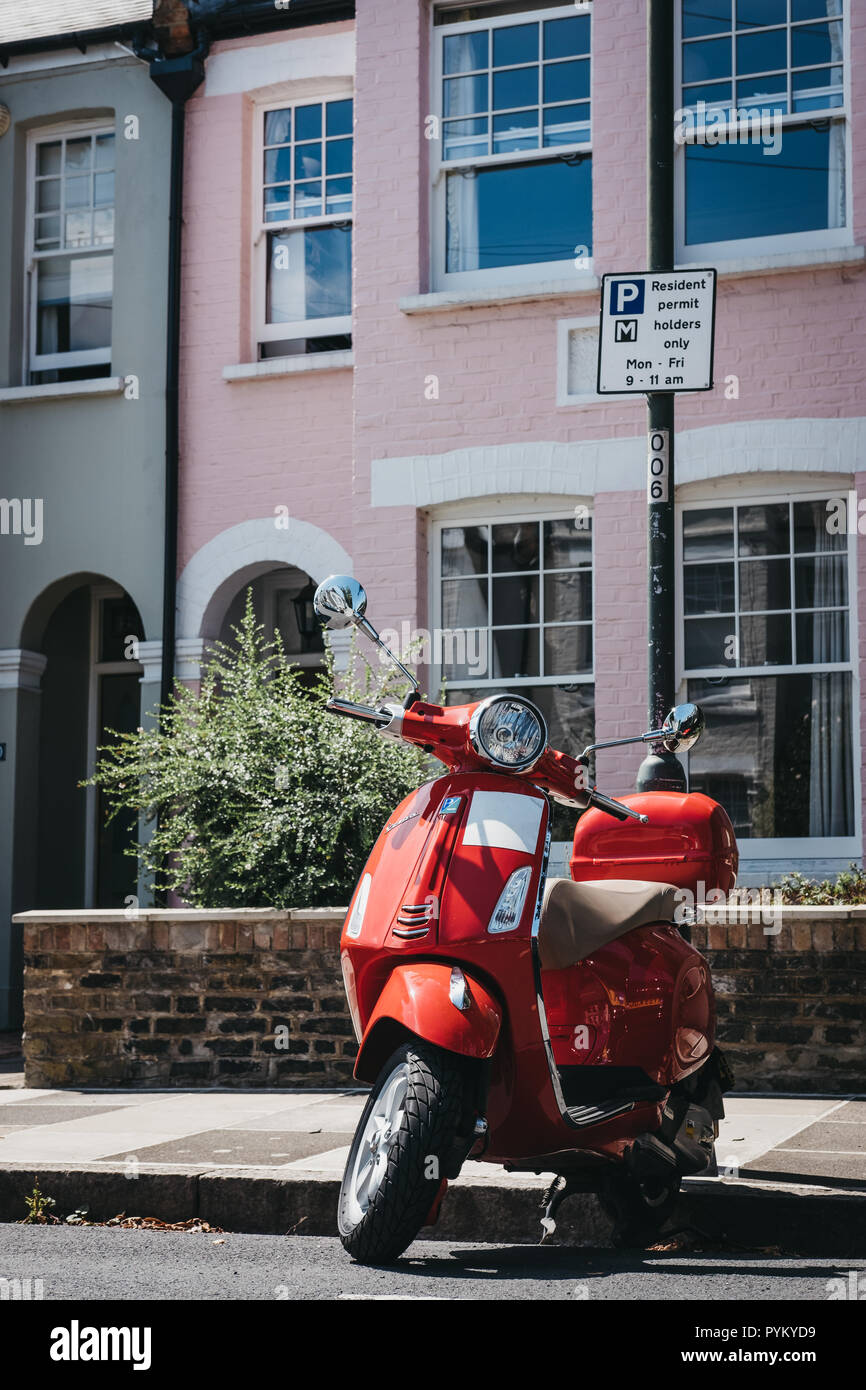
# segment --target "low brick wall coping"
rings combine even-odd
[[[114,909],[34,910],[16,914],[11,919],[13,923],[25,925],[81,924],[86,923],[127,925],[131,922],[179,922],[192,923],[204,921],[263,922],[282,924],[304,922],[341,921],[346,917],[347,907],[286,909],[254,908],[193,909],[185,908],[118,910]]]
[[[233,922],[237,924],[283,926],[305,923],[343,923],[348,909],[345,905],[332,907],[279,909],[269,908],[232,908],[210,909],[177,908],[33,910],[16,914],[11,919],[12,923],[24,926],[81,925],[180,924]],[[756,938],[782,935],[782,943],[790,943],[792,929],[823,925],[840,927],[846,923],[866,924],[866,905],[813,905],[735,904],[730,905],[707,903],[692,921],[693,934],[697,931],[696,944],[706,929],[742,926],[752,927]],[[857,947],[866,947],[866,935],[862,926],[857,933]],[[763,927],[774,923],[775,931],[765,932]],[[756,939],[751,945],[770,944]],[[726,943],[714,940],[714,946]]]
[[[254,949],[326,949],[338,954],[341,930],[347,909],[343,907],[281,909],[214,909],[60,910],[23,912],[11,920],[22,928],[25,951],[80,950],[146,951],[153,950],[192,952]],[[689,924],[692,943],[700,950],[758,950],[774,956],[793,950],[797,952],[866,951],[866,905],[825,906],[709,905]]]
[[[105,924],[138,921],[169,922],[223,921],[288,923],[292,922],[344,920],[348,910],[347,906],[279,909],[271,908],[231,908],[209,909],[177,908],[32,910],[15,914],[11,920],[18,924],[96,923]],[[759,919],[762,912],[778,911],[782,921],[795,922],[828,920],[837,922],[866,920],[866,904],[816,905],[780,905],[776,910],[772,902],[761,903],[719,904],[708,902],[699,912],[698,920],[713,925],[734,924]]]

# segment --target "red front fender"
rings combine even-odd
[[[459,1009],[451,999],[452,965],[429,962],[397,965],[386,982],[365,1029],[354,1071],[356,1079],[373,1082],[386,1059],[408,1033],[441,1048],[470,1058],[485,1059],[493,1054],[502,1021],[502,1006],[477,979],[462,971],[468,991],[468,1008]]]

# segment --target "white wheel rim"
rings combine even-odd
[[[409,1081],[409,1066],[403,1061],[389,1075],[382,1086],[366,1120],[344,1181],[347,1215],[353,1227],[362,1220],[380,1187],[386,1171],[390,1151],[402,1126],[405,1112],[405,1102]]]

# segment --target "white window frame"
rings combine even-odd
[[[318,226],[348,224],[354,229],[355,162],[353,149],[352,185],[353,199],[351,212],[280,221],[266,221],[264,214],[264,160],[266,116],[269,112],[302,106],[348,99],[354,101],[354,85],[351,79],[343,77],[324,82],[305,79],[289,84],[279,97],[270,97],[256,106],[253,128],[255,176],[252,180],[253,273],[252,284],[253,360],[258,360],[260,345],[273,342],[351,334],[352,314],[303,320],[291,323],[271,324],[267,323],[267,250],[269,234],[284,231],[299,231]]]
[[[837,495],[837,489],[829,483],[822,488],[780,493],[722,491],[676,504],[676,609],[678,616],[676,636],[676,667],[679,698],[685,699],[688,681],[723,675],[731,679],[803,675],[836,671],[850,672],[852,683],[851,708],[852,713],[851,754],[854,777],[854,834],[846,837],[809,837],[746,838],[739,841],[740,857],[745,867],[748,860],[819,858],[859,859],[862,846],[862,797],[858,794],[860,762],[860,688],[858,646],[858,604],[856,536],[848,535],[848,577],[849,649],[847,662],[685,669],[684,644],[684,599],[683,516],[686,511],[816,501]],[[713,731],[709,728],[704,740],[711,741]],[[736,552],[733,557],[736,575]]]
[[[430,521],[430,542],[433,630],[442,630],[442,594],[441,536],[443,530],[455,527],[507,525],[521,521],[538,522],[564,519],[564,507],[532,506],[498,510],[495,499],[491,498],[488,507],[479,506],[477,500],[470,510],[456,507]],[[467,678],[459,681],[449,680],[448,690],[489,688],[491,692],[539,686],[554,686],[595,683],[595,663],[596,584],[594,526],[592,536],[591,590],[592,600],[592,669],[587,673],[544,676]],[[544,617],[543,583],[539,583],[539,642],[543,643]],[[431,664],[431,689],[438,690],[442,682],[442,664]],[[585,505],[594,521],[593,497],[574,498],[571,506]],[[540,568],[538,572],[541,581],[545,572]]]
[[[37,355],[37,267],[40,260],[61,257],[80,257],[100,255],[110,260],[112,267],[112,311],[114,298],[114,270],[115,238],[113,234],[111,245],[37,251],[35,239],[37,149],[40,145],[62,139],[76,139],[86,135],[115,135],[115,233],[116,229],[116,124],[104,119],[62,123],[40,127],[28,133],[26,161],[25,301],[24,305],[25,323],[22,366],[22,381],[29,382],[33,373],[109,364],[112,360],[112,343],[103,348]]]
[[[486,289],[573,278],[576,273],[585,276],[594,274],[592,258],[583,256],[576,245],[574,257],[558,261],[530,262],[523,265],[496,267],[470,271],[448,272],[446,268],[446,189],[448,172],[464,168],[488,168],[550,160],[564,154],[584,153],[592,157],[592,125],[590,141],[445,161],[442,157],[443,40],[446,36],[510,26],[523,22],[542,22],[550,19],[592,15],[592,0],[576,0],[570,5],[557,4],[545,9],[520,11],[451,25],[435,25],[431,13],[431,107],[439,123],[439,138],[429,140],[431,191],[429,215],[430,219],[431,284],[437,290],[461,290]],[[591,35],[590,44],[590,123],[592,119],[593,56]]]
[[[686,149],[691,140],[677,145],[675,155],[675,199],[676,257],[678,265],[699,264],[720,260],[825,250],[853,245],[852,201],[853,197],[851,130],[851,43],[850,7],[856,0],[845,0],[841,20],[843,27],[843,100],[841,106],[826,109],[826,113],[800,112],[778,116],[783,132],[786,127],[800,126],[816,120],[829,120],[844,126],[846,223],[843,227],[818,229],[796,233],[688,244],[685,240],[686,218]],[[682,0],[677,0],[675,7],[675,88],[678,108],[684,108],[682,77]],[[736,90],[736,73],[731,76],[733,95]],[[779,156],[769,155],[768,162]],[[719,126],[720,133],[728,127]]]

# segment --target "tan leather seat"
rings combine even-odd
[[[677,888],[669,884],[637,880],[604,880],[577,882],[567,879],[549,879],[546,884],[538,935],[540,962],[544,969],[564,969],[586,958],[606,945],[637,927],[651,923],[674,921]]]

